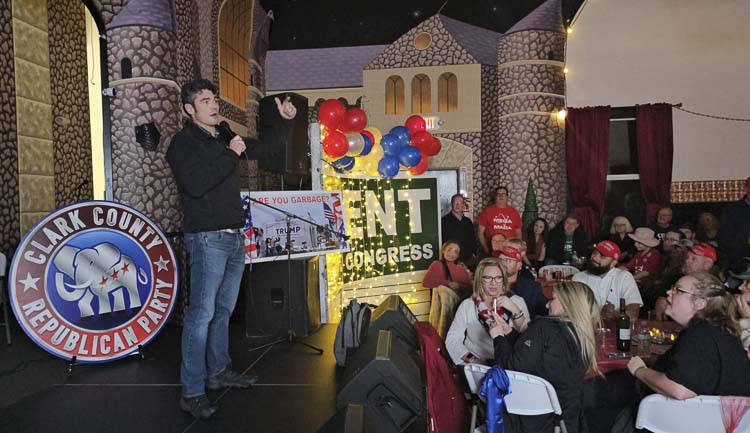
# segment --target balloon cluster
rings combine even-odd
[[[428,169],[428,157],[438,154],[441,148],[441,142],[426,131],[426,122],[421,116],[415,115],[409,117],[403,126],[396,126],[383,136],[376,127],[367,127],[367,117],[364,111],[355,107],[346,109],[342,103],[335,99],[328,99],[321,104],[318,111],[318,120],[328,131],[322,143],[324,154],[330,159],[332,167],[339,173],[347,173],[355,169],[369,175],[390,178],[396,176],[402,167],[406,169],[413,175],[423,174]]]

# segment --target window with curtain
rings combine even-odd
[[[248,83],[250,79],[250,73],[247,55],[249,48],[250,37],[252,29],[252,0],[227,0],[221,9],[219,17],[219,60],[220,72],[219,81],[220,95],[222,99],[244,109],[246,105]]]
[[[635,107],[616,107],[611,110],[609,145],[608,168],[606,186],[604,212],[600,229],[602,237],[609,235],[603,231],[609,230],[612,220],[615,216],[622,215],[627,217],[634,228],[646,225],[646,205],[641,191],[636,136]]]
[[[418,74],[412,80],[411,87],[411,91],[412,113],[418,114],[421,113],[432,113],[431,102],[431,94],[430,81],[429,77],[423,74]]]
[[[385,114],[404,114],[404,82],[402,78],[398,76],[391,76],[386,81],[386,107]]]
[[[439,77],[438,86],[438,112],[454,112],[458,111],[458,88],[456,75],[452,73],[444,73]]]

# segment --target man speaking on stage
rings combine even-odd
[[[182,228],[189,258],[190,274],[189,302],[185,318],[182,336],[181,380],[182,388],[180,407],[194,417],[203,419],[211,417],[217,409],[207,398],[206,389],[215,390],[225,387],[249,388],[258,378],[242,375],[232,370],[228,347],[229,321],[237,299],[244,266],[244,217],[240,194],[239,159],[245,153],[246,145],[242,137],[230,135],[227,127],[220,125],[218,88],[208,80],[198,79],[185,84],[181,90],[181,105],[189,119],[184,127],[172,139],[166,156],[179,188],[183,213]],[[283,103],[276,97],[277,107],[282,118],[290,120],[296,116],[296,109],[288,98]]]

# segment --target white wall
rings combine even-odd
[[[623,106],[658,102],[681,103],[685,109],[713,115],[750,119],[750,0],[589,0],[585,5],[568,38],[567,57],[567,105],[573,107],[600,105]],[[673,113],[675,151],[673,169],[673,181],[743,179],[750,175],[750,122],[735,122],[698,117],[675,109]]]

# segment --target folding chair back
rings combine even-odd
[[[686,400],[676,400],[655,393],[643,399],[640,404],[636,421],[636,427],[640,429],[647,429],[655,433],[688,433],[725,432],[721,409],[720,397],[702,395]],[[746,415],[734,433],[745,433],[750,432],[750,423]]]

